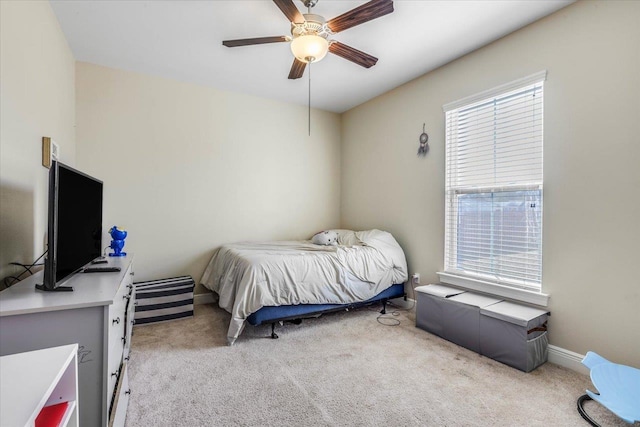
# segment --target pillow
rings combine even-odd
[[[334,231],[322,231],[317,233],[311,238],[311,242],[318,245],[329,245],[336,246],[338,238],[338,233]]]

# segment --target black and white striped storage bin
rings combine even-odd
[[[135,321],[135,325],[147,324],[194,316],[193,302],[193,294],[195,283],[191,276],[179,276],[181,277],[141,282],[134,282],[136,292]]]

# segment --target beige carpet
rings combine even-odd
[[[302,325],[287,324],[277,329],[280,339],[267,339],[271,326],[247,327],[233,347],[225,346],[229,314],[213,305],[198,305],[194,318],[134,328],[129,376],[132,392],[127,417],[127,426],[503,426],[589,426],[576,412],[576,400],[591,384],[587,377],[549,363],[528,374],[476,354],[416,328],[413,312],[399,312],[399,326],[385,326],[376,321],[377,311],[366,308],[303,321]],[[629,426],[594,402],[587,402],[587,409],[602,425]]]

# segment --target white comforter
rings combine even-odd
[[[347,230],[339,230],[338,246],[323,246],[313,244],[309,241],[286,241],[258,243],[254,242],[225,245],[216,250],[201,279],[202,284],[219,295],[219,306],[232,314],[227,336],[229,344],[233,344],[242,331],[247,317],[264,306],[272,306],[306,304],[343,304],[368,300],[393,284],[405,282],[408,278],[406,261],[403,251],[390,233],[378,230],[355,232]]]

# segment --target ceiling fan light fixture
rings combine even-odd
[[[329,45],[328,41],[323,37],[313,34],[304,34],[306,35],[301,35],[293,39],[290,44],[292,53],[298,60],[306,63],[313,62],[317,62],[323,59],[326,55],[328,51]]]

